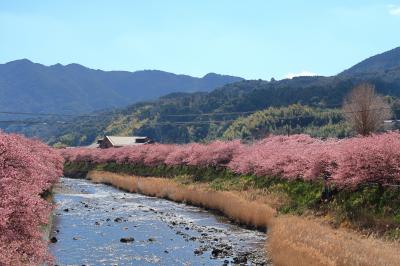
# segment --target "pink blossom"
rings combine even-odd
[[[348,187],[352,188],[364,183],[378,183],[382,185],[400,184],[400,136],[399,132],[391,132],[367,137],[360,137],[344,140],[338,148],[337,169],[332,176],[333,182],[343,187]]]
[[[333,183],[340,187],[351,189],[361,184],[374,182],[384,185],[400,183],[400,133],[396,131],[367,137],[358,137],[341,140],[333,139],[323,140],[304,135],[282,136],[272,136],[251,144],[245,145],[237,141],[226,142],[222,141],[216,141],[206,144],[194,143],[183,145],[172,145],[156,144],[104,150],[79,148],[75,149],[67,149],[61,152],[67,162],[76,162],[102,163],[109,162],[125,163],[149,166],[162,165],[172,166],[181,165],[187,165],[199,167],[225,167],[238,174],[254,174],[260,176],[274,176],[288,180],[301,179],[309,181],[327,178]]]

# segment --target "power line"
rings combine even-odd
[[[114,116],[116,115],[108,114],[101,114],[83,115],[64,114],[50,113],[43,113],[25,112],[6,111],[0,111],[0,114],[11,115],[20,115],[39,116],[54,116],[59,117],[57,116],[66,117],[75,117],[73,118],[80,117],[99,117],[110,116]]]
[[[111,114],[87,114],[77,115],[71,114],[49,113],[23,112],[9,111],[0,111],[0,114],[11,115],[19,115],[40,116],[44,116],[67,117],[71,117],[75,118],[86,117],[113,117],[121,115],[121,113]],[[260,109],[249,111],[224,112],[218,112],[198,113],[176,114],[159,114],[163,117],[181,117],[204,116],[227,115],[233,115],[250,114],[264,111],[268,109],[266,106],[264,109]],[[323,108],[330,108],[330,109],[340,107],[343,105],[332,105]],[[319,113],[332,112],[332,110],[318,110]],[[129,115],[123,115],[125,117],[135,117],[136,115],[131,114]],[[312,108],[321,108],[323,107],[319,107],[305,106]],[[386,109],[391,109],[390,107]]]
[[[47,122],[41,121],[32,121],[16,120],[0,120],[0,123],[7,124],[7,123],[10,124],[47,124]]]
[[[66,117],[71,117],[75,118],[84,117],[114,117],[119,115],[123,115],[121,113],[115,114],[103,114],[81,115],[64,114],[50,113],[42,113],[24,112],[4,111],[0,111],[0,114],[11,115],[19,115],[40,116],[45,116]],[[222,115],[226,115],[245,114],[249,114],[254,113],[258,111],[261,111],[262,109],[258,110],[251,111],[235,112],[223,112],[207,113],[203,113],[181,114],[172,114],[160,115],[163,116],[173,117],[192,116],[201,116]],[[132,117],[137,115],[124,115],[124,117]]]
[[[224,112],[206,113],[201,113],[183,114],[169,114],[163,115],[161,116],[168,117],[177,117],[194,116],[205,116],[222,115],[228,115],[245,114],[251,114],[262,110],[257,110],[255,111],[251,111],[233,112]]]
[[[50,124],[54,123],[61,124],[71,124],[69,123],[75,124],[74,122],[62,121],[44,121],[26,120],[0,120],[0,123],[24,123],[41,124]]]
[[[197,124],[204,124],[221,123],[232,122],[237,120],[218,120],[198,121],[180,121],[172,122],[174,121],[158,122],[141,122],[141,124],[154,125],[176,125]],[[52,121],[36,121],[16,120],[0,120],[0,125],[1,123],[20,124],[41,124],[46,125],[59,124],[68,125],[73,124],[77,124],[74,122]]]
[[[76,118],[81,117],[114,117],[122,114],[121,113],[111,114],[81,114],[83,115],[76,114],[72,114],[50,113],[44,113],[28,112],[6,111],[0,111],[0,114],[11,115],[19,115],[42,116],[51,116],[72,117]],[[178,114],[161,114],[161,116],[175,117],[190,116],[201,116],[224,115],[248,114],[249,114],[265,110],[269,107],[265,107],[264,109],[260,109],[249,111],[224,112],[216,112],[200,113]],[[324,108],[330,108],[341,107],[341,105],[333,106],[325,107]],[[328,112],[332,110],[320,110],[320,112]],[[137,116],[135,115],[123,115],[126,117]],[[321,108],[323,107],[314,107],[308,106],[314,108]]]
[[[274,106],[269,106],[271,107],[266,107],[262,109],[259,109],[251,111],[247,111],[229,112],[219,112],[203,113],[199,113],[179,114],[167,114],[161,116],[168,117],[175,117],[194,116],[205,116],[222,115],[226,115],[245,114],[251,114],[253,113],[265,111],[270,108],[274,108]],[[315,107],[304,105],[304,107],[315,108],[328,108],[333,109],[338,107],[342,107],[342,105],[333,105],[325,107]],[[317,112],[332,112],[332,110],[320,110]]]
[[[221,115],[225,115],[246,114],[251,114],[253,113],[266,111],[273,106],[262,109],[260,109],[251,111],[231,112],[221,112],[207,113],[177,114],[169,114],[161,115],[164,117],[175,117],[196,116],[206,116]],[[323,107],[319,107],[305,106],[303,107],[315,108],[315,109],[319,108],[323,108],[334,109],[332,110],[327,110],[325,109],[319,110],[316,112],[323,113],[335,111],[334,110],[339,107],[342,107],[342,105],[330,105],[332,106]],[[387,108],[381,108],[380,106],[379,110],[388,109],[393,109],[389,107]],[[366,110],[360,110],[360,112],[372,110],[376,110],[374,109],[370,109]],[[348,112],[340,112],[343,113],[350,113]]]
[[[273,118],[279,121],[291,120],[295,119],[304,118],[313,118],[316,116],[312,115],[301,115],[286,117],[281,118],[273,115],[269,115]],[[337,114],[344,114],[359,113],[367,111],[371,111],[388,110],[400,110],[400,109],[385,108],[381,107],[379,108],[368,109],[364,110],[350,111],[345,112],[343,111]],[[219,120],[205,121],[191,121],[193,122],[187,121],[178,121],[164,122],[167,123],[185,123],[200,122],[198,123],[207,122],[230,122],[237,121],[237,119],[231,120],[233,119],[229,120],[223,120],[217,121]],[[323,113],[328,112],[328,113],[333,111],[331,110],[322,110],[316,114]]]
[[[231,119],[229,120],[216,120],[198,121],[171,121],[152,123],[151,122],[148,124],[155,125],[165,125],[174,124],[178,125],[183,124],[181,125],[188,124],[208,124],[219,123],[232,122],[236,121],[235,119]]]
[[[228,119],[224,120],[217,120],[195,121],[175,121],[153,122],[141,122],[141,124],[158,125],[175,125],[198,124],[211,124],[233,122],[238,120],[236,119]],[[6,120],[4,121],[0,120],[0,123],[19,124],[42,124],[46,125],[55,124],[76,124],[76,122],[70,121],[43,121],[21,120]],[[278,121],[284,121],[305,118],[314,118],[314,115],[301,115],[286,117],[276,117],[272,113],[271,118],[275,119]],[[369,111],[391,110],[395,111],[400,109],[393,109],[389,107],[382,107],[376,108],[352,111],[342,111],[338,114],[348,114]],[[45,116],[52,115],[54,114],[36,113],[10,112],[1,112],[0,110],[0,114],[11,114],[38,115]],[[97,115],[89,115],[75,116],[73,118],[86,117],[94,117],[101,118],[105,116],[111,116],[109,115],[103,115],[99,114]],[[318,114],[325,113],[332,113],[332,110],[321,110],[316,113]],[[237,114],[250,113],[248,112],[232,112],[228,113],[218,113],[221,114]],[[179,116],[191,116],[195,114],[183,114]],[[127,115],[123,117],[134,117],[137,115]],[[205,115],[210,115],[213,113],[205,113]],[[74,115],[59,115],[62,116],[72,116]],[[88,124],[91,122],[87,121],[85,122]]]

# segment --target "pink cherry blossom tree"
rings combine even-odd
[[[164,165],[170,166],[185,165],[197,167],[225,167],[238,174],[253,174],[266,177],[273,176],[288,180],[301,179],[310,181],[322,179],[345,189],[353,189],[359,185],[374,182],[383,185],[400,184],[400,133],[396,131],[378,135],[350,138],[342,140],[334,139],[322,140],[305,135],[279,136],[271,136],[251,144],[245,145],[236,140],[227,142],[221,141],[216,141],[206,144],[194,143],[183,145],[174,145],[156,144],[104,150],[79,148],[63,150],[62,154],[67,162],[76,162],[102,163],[109,162],[124,163],[149,166]]]
[[[42,225],[47,224],[52,206],[44,199],[40,195],[58,181],[58,178],[62,175],[63,159],[57,152],[39,141],[27,139],[21,136],[13,134],[5,134],[0,132],[0,265],[35,265],[46,262],[51,261],[51,257],[48,253],[47,248],[47,243],[43,240],[43,236],[41,230]]]

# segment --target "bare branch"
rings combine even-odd
[[[343,109],[346,119],[353,127],[357,133],[365,136],[377,131],[382,127],[384,120],[391,117],[391,112],[389,106],[382,97],[376,94],[374,86],[370,84],[361,84],[354,88],[345,99],[343,105]]]

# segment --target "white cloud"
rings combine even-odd
[[[289,73],[285,76],[287,79],[291,79],[295,77],[306,76],[316,76],[319,74],[310,71],[304,70],[302,71],[301,71],[297,73]]]
[[[388,5],[388,11],[390,15],[395,16],[400,16],[400,5]]]

